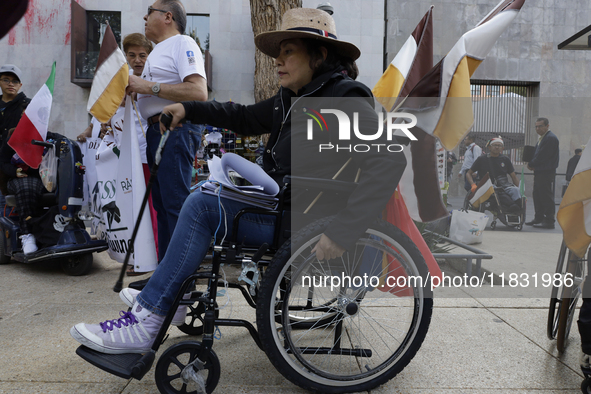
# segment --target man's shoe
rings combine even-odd
[[[543,223],[534,224],[534,227],[538,228],[549,229],[554,229],[555,227],[554,223],[552,222],[541,222]]]
[[[119,295],[121,299],[128,307],[132,307],[136,303],[136,298],[140,291],[133,289],[129,288],[125,288],[120,291]],[[188,306],[180,305],[177,310],[172,320],[171,324],[175,326],[180,326],[184,324],[187,313]],[[186,293],[185,297],[189,297],[190,295]]]
[[[542,222],[542,220],[533,219],[532,221],[524,223],[526,224],[524,225],[532,226],[537,224],[541,224]]]
[[[109,354],[140,353],[149,352],[162,325],[164,318],[153,313],[137,304],[135,304],[132,312],[127,312],[121,311],[118,319],[110,320],[94,325],[82,323],[77,324],[70,329],[70,333],[72,337],[83,345],[99,352]]]
[[[35,252],[39,249],[38,248],[36,244],[36,240],[33,234],[25,234],[20,237],[21,239],[22,249],[24,254],[27,255]]]

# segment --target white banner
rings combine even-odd
[[[111,121],[115,136],[106,135],[96,151],[95,172],[95,181],[87,166],[87,177],[90,187],[90,210],[100,218],[92,225],[97,227],[97,237],[107,240],[109,246],[108,253],[112,259],[123,262],[129,246],[134,227],[146,189],[133,113],[133,106],[128,95],[125,109],[120,108]],[[157,265],[157,259],[154,239],[148,204],[145,209],[134,245],[134,253],[130,256],[129,264],[134,266],[135,272],[146,272],[153,271]]]

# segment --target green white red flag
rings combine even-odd
[[[28,166],[34,168],[38,168],[42,158],[44,147],[31,144],[31,140],[45,141],[47,134],[53,95],[55,76],[56,63],[54,62],[52,66],[52,70],[50,75],[46,82],[32,99],[21,118],[8,143]]]

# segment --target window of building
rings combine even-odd
[[[210,25],[209,15],[198,15],[189,14],[187,17],[187,25],[185,30],[185,34],[191,36],[197,43],[203,53],[209,50],[209,39],[210,35],[209,31]]]
[[[119,45],[121,45],[121,13],[117,11],[100,11],[86,10],[73,0],[71,6],[72,12],[72,20],[71,67],[71,81],[76,84],[83,87],[90,87],[93,79],[97,63],[101,45],[107,26],[110,26]]]
[[[209,15],[197,14],[187,14],[187,24],[185,30],[185,34],[192,37],[200,48],[204,58],[208,89],[212,91],[212,80],[211,78],[212,60],[210,52],[210,19]]]

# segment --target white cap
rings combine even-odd
[[[21,83],[22,81],[22,73],[20,69],[16,66],[11,64],[6,64],[1,67],[0,68],[0,74],[7,73],[11,73],[15,75]]]

